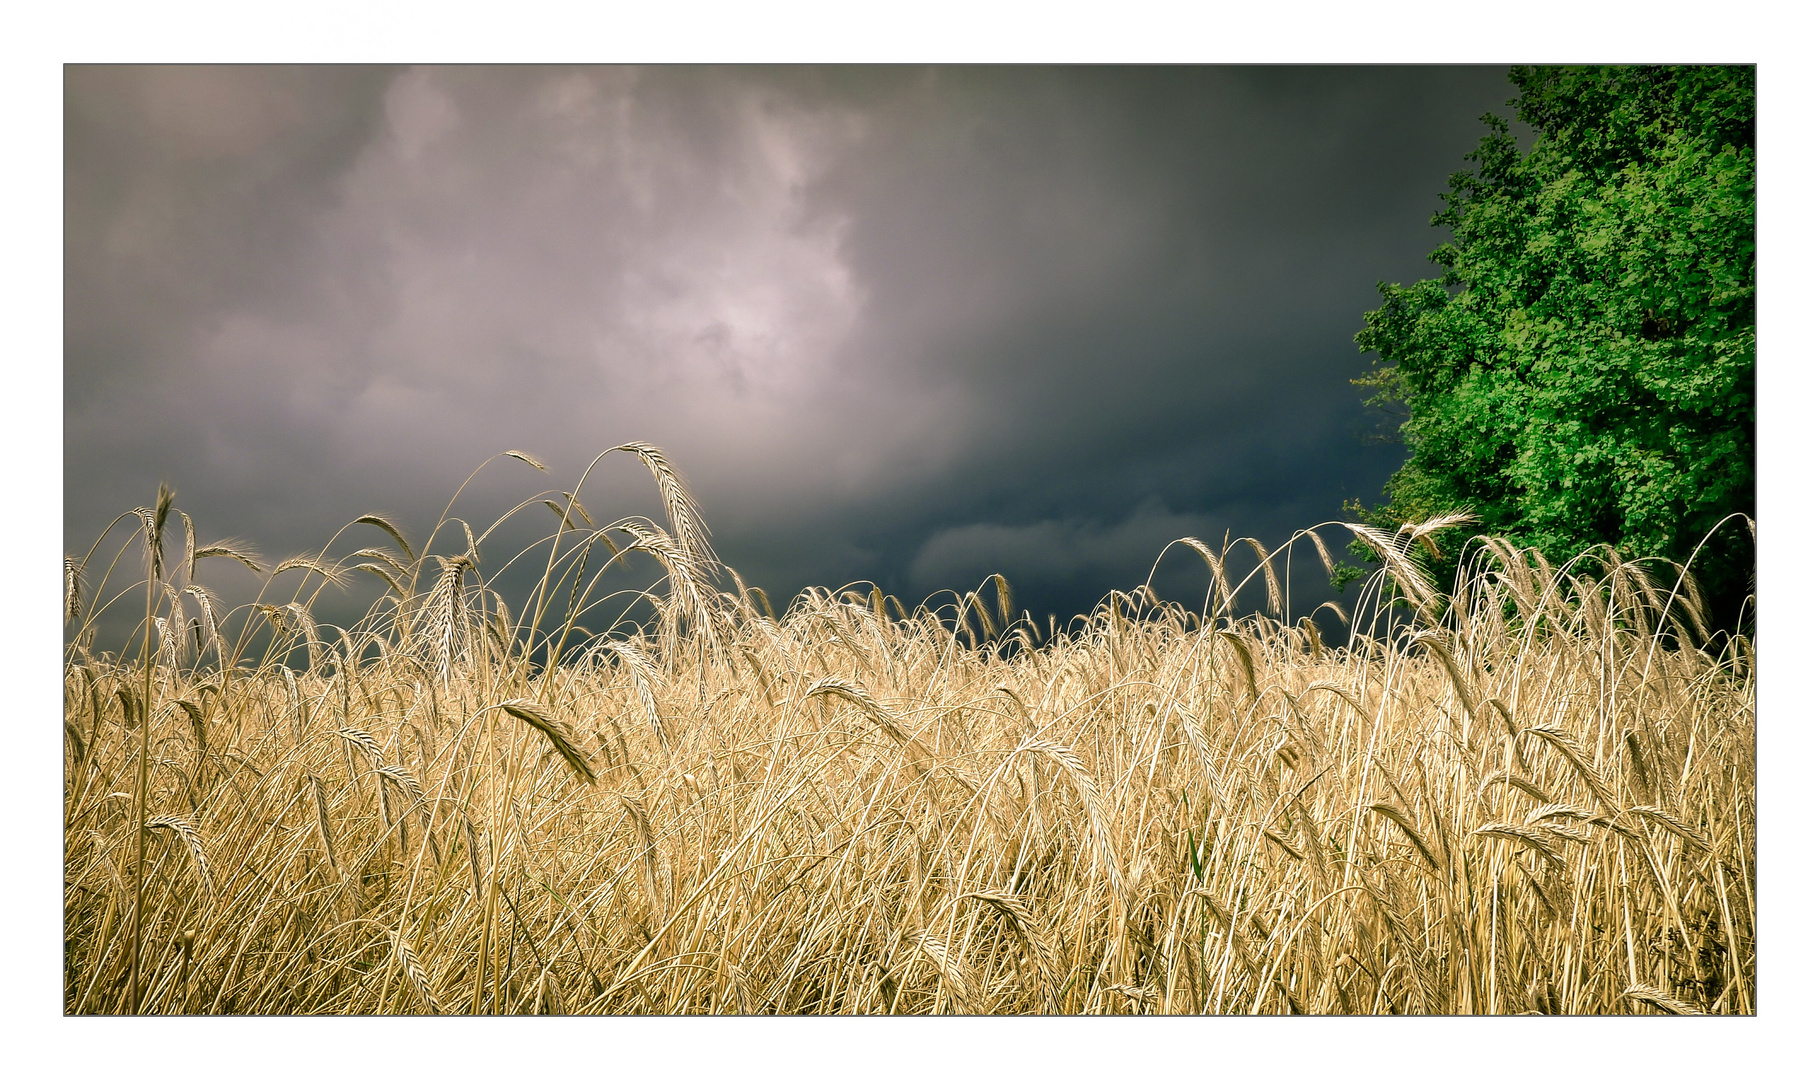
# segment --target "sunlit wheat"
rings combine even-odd
[[[524,598],[495,577],[519,552],[486,550],[492,532],[447,516],[419,550],[390,518],[362,516],[388,546],[319,549],[266,569],[243,543],[198,544],[186,516],[183,563],[163,557],[171,498],[123,516],[134,535],[65,562],[65,1010],[74,1013],[923,1013],[1752,1013],[1755,1008],[1755,656],[1750,639],[1722,635],[1683,575],[1595,553],[1562,568],[1496,539],[1476,540],[1452,584],[1431,581],[1419,559],[1448,517],[1392,533],[1351,525],[1384,566],[1345,621],[1289,617],[1287,548],[1185,541],[1209,573],[1204,607],[1160,602],[1141,585],[1056,633],[1015,612],[1005,582],[907,607],[868,584],[802,593],[779,615],[715,559],[698,506],[660,450],[626,443],[657,481],[668,528],[637,517],[597,525],[573,491],[534,494],[558,519],[526,560],[550,569]],[[638,619],[599,632],[603,561],[653,573]],[[313,600],[361,569],[386,592],[354,626],[332,626]],[[101,641],[104,611],[144,592],[147,611],[129,646]],[[150,576],[141,584],[112,581],[138,552]],[[228,609],[249,570],[265,591]]]

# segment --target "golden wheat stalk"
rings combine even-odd
[[[1627,808],[1626,813],[1636,816],[1655,824],[1680,837],[1698,852],[1705,852],[1711,849],[1711,843],[1698,828],[1665,809],[1654,805],[1638,805]]]
[[[1036,968],[1045,1001],[1052,1011],[1060,1011],[1056,996],[1058,964],[1055,951],[1036,914],[1025,901],[1007,892],[991,889],[979,889],[961,895],[959,899],[981,901],[1000,914],[1010,925],[1016,938]]]
[[[1096,785],[1083,762],[1069,747],[1047,740],[1028,738],[1012,751],[1012,757],[1024,752],[1045,758],[1059,766],[1072,783],[1087,815],[1099,862],[1111,885],[1115,896],[1124,893],[1123,877],[1111,834]]]
[[[394,931],[388,931],[394,946],[394,952],[410,983],[427,1009],[434,1014],[445,1013],[445,1009],[431,989],[428,977],[417,955],[401,935]]]
[[[372,733],[362,728],[348,726],[336,729],[337,735],[362,751],[368,758],[375,769],[384,764],[382,751]]]
[[[1623,991],[1623,996],[1628,999],[1645,1003],[1670,1014],[1684,1016],[1697,1016],[1705,1014],[1703,1010],[1650,985],[1641,983],[1633,983]]]
[[[378,775],[392,782],[406,792],[417,803],[421,803],[426,799],[423,790],[413,775],[401,766],[395,765],[378,765],[375,770]],[[400,810],[401,815],[406,811]]]
[[[694,498],[681,475],[659,448],[644,442],[630,442],[617,446],[615,450],[633,453],[645,464],[658,484],[672,531],[680,547],[694,566],[705,568],[717,565],[718,561],[709,542],[709,532]]]
[[[312,794],[319,836],[326,857],[338,880],[341,876],[341,871],[337,860],[332,827],[323,784],[320,778],[312,773],[308,778]]]
[[[943,943],[932,934],[917,930],[911,936],[912,942],[936,970],[944,987],[962,1012],[972,1014],[988,1012],[981,1001],[972,976]]]
[[[904,731],[896,718],[874,700],[865,688],[839,676],[826,676],[811,684],[802,695],[804,700],[824,695],[838,697],[855,705],[884,733],[901,746],[913,747],[927,757],[927,750],[915,738]]]
[[[1565,860],[1549,841],[1549,833],[1535,827],[1511,822],[1498,822],[1484,825],[1474,830],[1472,834],[1514,841],[1541,855],[1550,867],[1558,871],[1565,869]]]
[[[303,554],[284,559],[271,572],[273,577],[293,569],[301,569],[319,576],[329,583],[339,586],[346,582],[346,572],[343,568],[332,565],[314,556]]]
[[[1399,808],[1390,804],[1380,802],[1371,804],[1369,809],[1393,823],[1406,837],[1416,849],[1423,859],[1432,869],[1439,870],[1440,864],[1428,842],[1414,823]]]
[[[564,760],[579,778],[591,785],[596,782],[597,776],[580,744],[578,736],[567,722],[557,717],[540,703],[526,699],[514,699],[498,704],[500,709],[525,723],[544,736],[550,745]]]
[[[81,618],[83,586],[82,566],[66,554],[64,560],[64,597],[63,610],[65,623]]]
[[[256,574],[265,574],[265,567],[260,561],[256,550],[243,542],[235,540],[227,540],[198,548],[193,552],[190,560],[192,564],[207,558],[223,557],[231,559],[240,563]]]
[[[202,842],[194,823],[185,818],[172,815],[159,815],[146,820],[144,828],[148,830],[159,829],[168,830],[181,839],[192,857],[200,883],[206,893],[212,893],[215,889]]]
[[[1576,737],[1570,732],[1555,724],[1542,724],[1524,729],[1524,733],[1535,736],[1553,748],[1582,780],[1597,801],[1606,808],[1609,814],[1616,815],[1618,811],[1613,798],[1603,779],[1590,762]]]
[[[656,690],[660,677],[656,666],[649,656],[631,642],[613,639],[600,641],[597,647],[618,657],[629,674],[650,727],[662,745],[668,749],[670,741],[656,697]]]

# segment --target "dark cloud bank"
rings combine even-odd
[[[692,480],[724,559],[775,596],[867,578],[909,599],[1004,572],[1032,612],[1068,615],[1141,580],[1170,539],[1253,535],[1273,544],[1379,491],[1401,450],[1364,439],[1377,423],[1348,381],[1367,364],[1351,341],[1379,281],[1429,277],[1439,191],[1513,92],[1501,68],[425,69],[70,67],[66,79],[65,534],[75,553],[168,478],[204,536],[244,535],[275,556],[317,546],[358,514],[380,510],[422,535],[467,474],[491,453],[522,448],[549,462],[548,480],[509,460],[489,467],[456,510],[482,523],[544,485],[569,486],[598,451],[633,438],[662,445]],[[648,476],[630,458],[609,461],[588,485],[597,512],[656,514]],[[1179,550],[1165,562],[1182,588],[1205,586],[1193,556]]]

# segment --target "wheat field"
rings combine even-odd
[[[1445,588],[1426,579],[1417,555],[1453,517],[1388,534],[1332,522],[1278,547],[1181,541],[1205,562],[1205,604],[1163,603],[1147,585],[1110,595],[1088,618],[1042,627],[1017,612],[1003,578],[910,608],[868,586],[803,592],[779,612],[718,561],[689,489],[656,447],[627,444],[656,480],[665,518],[598,521],[571,491],[537,492],[507,515],[538,515],[553,531],[521,552],[488,551],[490,533],[445,513],[420,550],[387,518],[360,517],[322,550],[270,566],[234,543],[198,544],[194,524],[165,491],[65,566],[64,1007],[68,1014],[1223,1014],[1752,1013],[1755,1009],[1755,672],[1751,640],[1710,625],[1690,578],[1595,550],[1560,568],[1493,538],[1478,538]],[[1382,563],[1337,635],[1283,616],[1290,554],[1331,561],[1322,533],[1367,544]],[[315,621],[322,592],[359,573],[379,580],[386,595],[347,628]],[[103,613],[144,607],[139,633],[118,655],[97,649]],[[230,610],[201,578],[258,575],[260,598]],[[607,566],[653,567],[657,584],[630,598],[605,589]],[[527,594],[497,592],[501,570],[543,567]]]

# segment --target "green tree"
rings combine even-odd
[[[1383,301],[1354,340],[1378,360],[1360,383],[1373,389],[1372,403],[1407,411],[1400,432],[1410,456],[1384,489],[1388,502],[1371,510],[1352,504],[1369,522],[1393,526],[1461,507],[1475,512],[1487,530],[1539,548],[1557,565],[1595,543],[1610,543],[1628,558],[1659,556],[1684,561],[1712,527],[1734,511],[1754,515],[1755,333],[1754,278],[1754,69],[1747,67],[1519,67],[1511,70],[1516,116],[1534,131],[1534,143],[1523,153],[1504,118],[1487,115],[1490,132],[1456,175],[1432,224],[1450,229],[1453,239],[1430,254],[1443,276],[1406,286],[1379,283]],[[1732,624],[1750,584],[1755,549],[1743,524],[1721,530],[1694,567],[1722,624]]]

